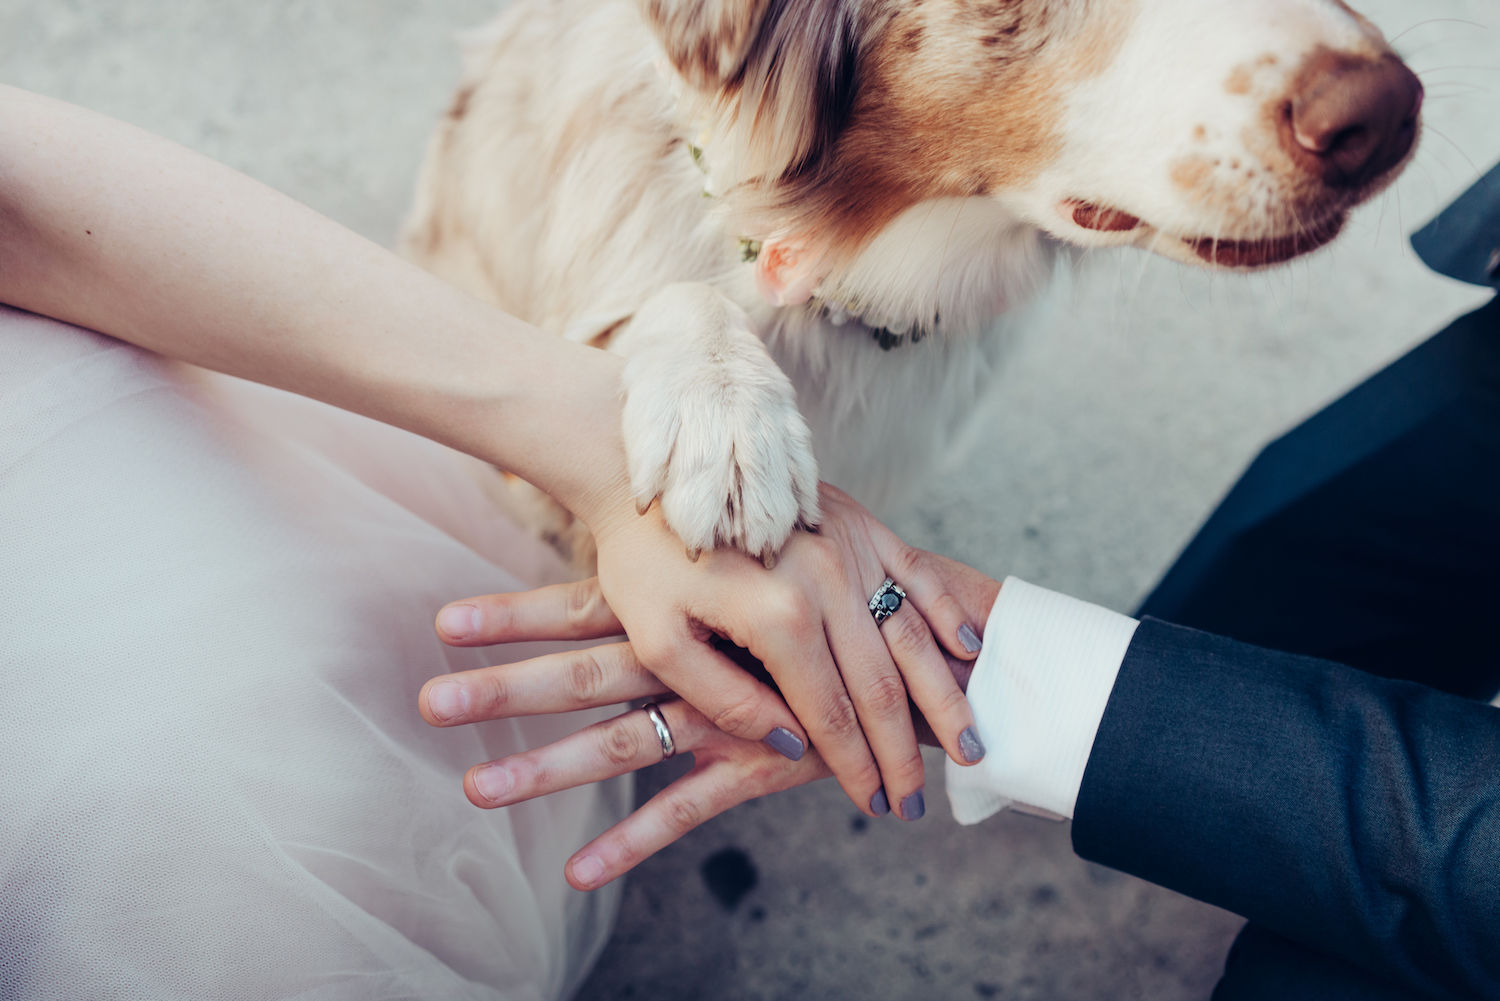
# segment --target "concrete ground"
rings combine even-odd
[[[1268,276],[1214,277],[1132,252],[1092,255],[1058,291],[1032,335],[1017,346],[969,446],[893,524],[909,539],[1001,575],[1012,574],[1126,611],[1143,596],[1258,447],[1485,296],[1422,270],[1403,238],[1500,156],[1500,3],[1495,0],[1366,0],[1356,3],[1390,34],[1429,86],[1428,131],[1419,159],[1392,191],[1364,210],[1335,248]],[[580,997],[588,999],[959,998],[1206,998],[1238,918],[1076,859],[1065,826],[1008,814],[966,829],[948,819],[934,758],[926,820],[865,822],[828,782],[747,805],[711,822],[643,866],[631,879],[617,933]],[[141,125],[233,165],[387,245],[408,200],[424,140],[457,75],[455,30],[483,22],[500,0],[9,0],[0,7],[0,81],[67,99]],[[658,768],[642,780],[643,795],[667,778]]]

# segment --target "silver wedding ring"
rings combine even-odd
[[[675,743],[669,728],[658,705],[653,702],[647,702],[642,708],[654,726],[662,748],[662,761],[674,756],[676,752]]]
[[[906,596],[906,592],[888,576],[869,601],[868,607],[878,626],[898,610]]]

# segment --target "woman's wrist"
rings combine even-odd
[[[621,426],[623,358],[536,332],[529,361],[538,376],[518,388],[514,380],[505,380],[507,388],[495,402],[495,416],[488,422],[493,444],[480,456],[516,475],[549,494],[587,525],[597,539],[611,534],[618,525],[638,517],[631,496]]]

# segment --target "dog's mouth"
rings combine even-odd
[[[1253,239],[1181,236],[1175,237],[1198,258],[1211,266],[1236,269],[1250,269],[1280,264],[1324,246],[1337,236],[1344,224],[1344,215],[1338,214],[1292,234]],[[1099,232],[1124,233],[1144,228],[1146,224],[1138,217],[1115,208],[1084,202],[1071,202],[1067,204],[1073,222],[1082,228]]]
[[[1309,228],[1293,234],[1252,240],[1227,240],[1211,238],[1183,238],[1183,242],[1201,259],[1211,265],[1229,268],[1255,268],[1279,264],[1322,247],[1335,238],[1342,229],[1344,217],[1340,215],[1323,221]]]

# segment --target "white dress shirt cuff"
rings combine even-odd
[[[1136,619],[1010,577],[1004,583],[984,629],[983,646],[966,691],[986,753],[979,764],[966,767],[946,762],[946,786],[956,821],[973,825],[1012,804],[1071,818],[1094,739],[1121,663],[1138,624]]]

